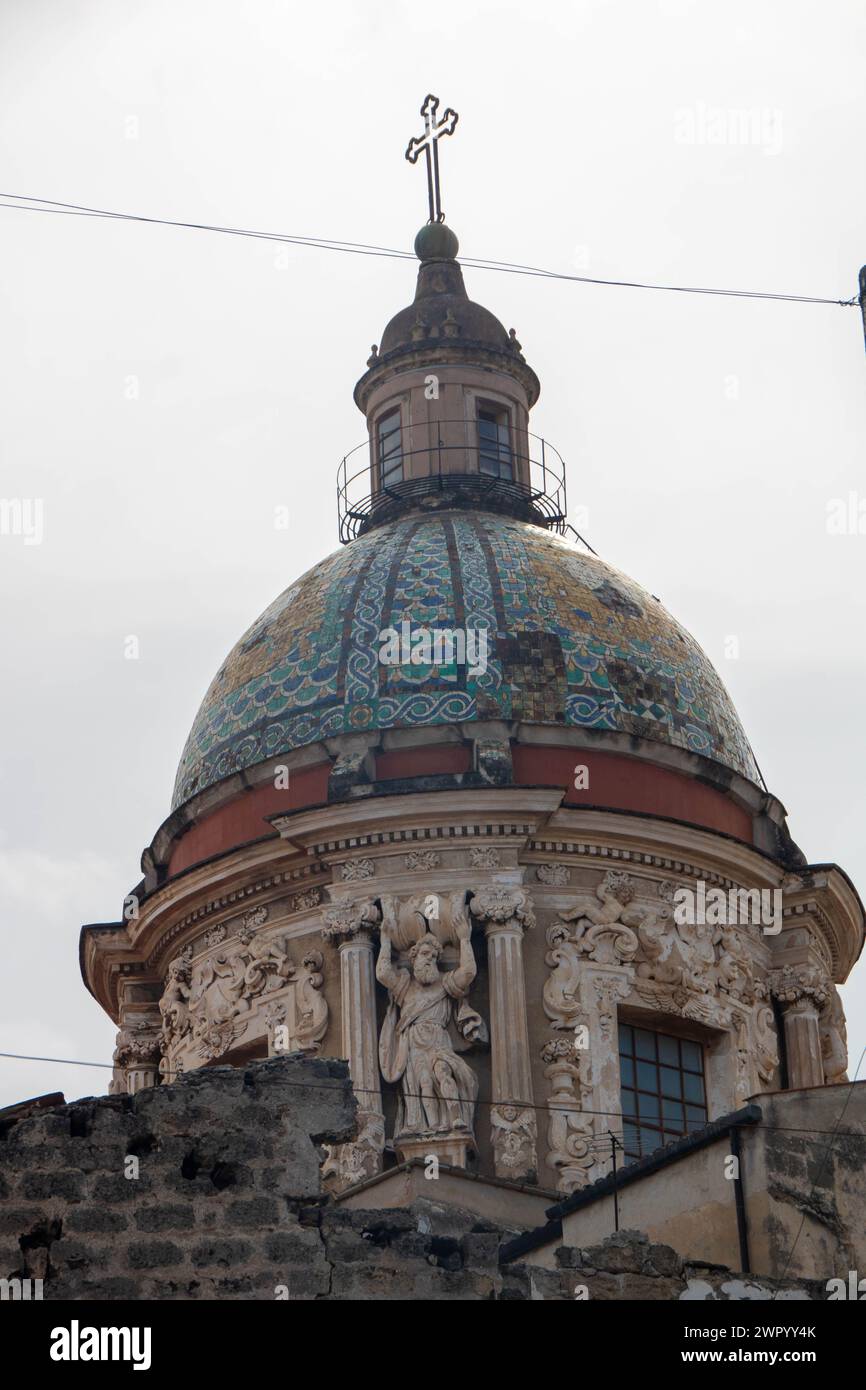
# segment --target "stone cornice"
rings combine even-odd
[[[542,789],[505,787],[461,789],[415,793],[343,803],[268,818],[281,836],[307,848],[308,853],[322,854],[364,849],[374,845],[410,845],[417,842],[475,843],[489,833],[526,840],[561,802],[562,792],[559,788]],[[360,821],[369,828],[360,836],[356,830]]]
[[[553,861],[567,865],[595,863],[602,872],[611,862],[665,876],[699,879],[723,888],[783,889],[784,926],[796,927],[801,921],[822,944],[836,982],[845,980],[863,944],[863,911],[850,882],[836,866],[820,865],[791,874],[770,856],[731,837],[651,816],[563,807],[561,789],[511,786],[428,792],[313,808],[273,818],[277,835],[186,871],[145,898],[134,921],[82,929],[81,961],[85,983],[109,1014],[117,1018],[121,977],[136,974],[145,983],[159,982],[168,957],[192,940],[201,923],[217,924],[251,903],[275,901],[310,888],[330,886],[376,897],[387,880],[389,891],[404,891],[407,853],[427,849],[444,857],[464,851],[474,872],[488,873],[515,881],[525,869]],[[533,888],[546,896],[551,890],[533,874]],[[384,862],[397,856],[402,862],[395,873],[393,861],[383,875]]]
[[[237,852],[230,863],[222,860],[220,882],[214,883],[205,866],[165,886],[146,901],[136,921],[105,926],[84,926],[81,931],[80,955],[81,973],[87,988],[116,1022],[118,1017],[120,976],[135,973],[152,982],[161,982],[167,960],[191,942],[204,923],[213,926],[228,922],[241,911],[291,895],[288,915],[301,916],[312,909],[305,900],[312,891],[320,894],[328,879],[321,866],[295,858],[295,867],[289,867],[285,854],[275,855],[276,847],[286,848],[280,841]]]
[[[561,806],[552,816],[533,845],[540,854],[549,856],[555,844],[571,845],[575,853],[592,853],[591,845],[602,847],[595,851],[599,857],[621,857],[628,850],[635,862],[649,862],[654,854],[671,865],[690,862],[699,865],[703,871],[730,877],[733,871],[742,873],[753,886],[779,887],[788,871],[774,859],[756,848],[723,833],[660,817],[615,811]]]
[[[459,338],[454,340],[438,338],[423,341],[416,346],[411,344],[398,347],[378,358],[375,363],[358,381],[354,389],[354,400],[360,411],[366,415],[369,400],[375,390],[384,382],[392,382],[403,374],[429,370],[432,365],[465,367],[468,363],[474,367],[488,368],[513,378],[519,382],[526,392],[528,409],[536,402],[540,393],[540,384],[535,373],[522,358],[512,352],[496,349],[488,343]]]

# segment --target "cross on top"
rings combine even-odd
[[[425,122],[424,136],[411,138],[404,157],[414,165],[423,149],[426,157],[430,223],[444,221],[440,200],[438,149],[438,142],[441,137],[452,134],[458,121],[458,113],[449,107],[444,112],[441,119],[437,120],[439,98],[428,93],[420,110]]]

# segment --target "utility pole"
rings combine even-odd
[[[619,1232],[619,1219],[617,1177],[616,1150],[619,1145],[618,1141],[614,1133],[609,1130],[608,1134],[611,1141],[612,1165],[613,1188],[615,1231]]]

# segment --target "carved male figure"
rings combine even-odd
[[[383,920],[376,978],[390,993],[389,1007],[380,1036],[380,1067],[388,1082],[403,1082],[395,1135],[443,1133],[458,1131],[472,1133],[478,1082],[473,1070],[457,1052],[449,1029],[453,1028],[468,1044],[486,1041],[485,1024],[465,1000],[477,973],[471,942],[471,921],[462,905],[454,904],[453,921],[461,952],[457,969],[441,973],[438,962],[443,948],[439,940],[429,932],[415,942],[408,954],[410,970],[394,965],[389,924]]]

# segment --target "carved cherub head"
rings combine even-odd
[[[170,961],[167,972],[166,983],[167,988],[174,985],[178,982],[189,983],[191,972],[191,951],[188,955],[185,951]]]

